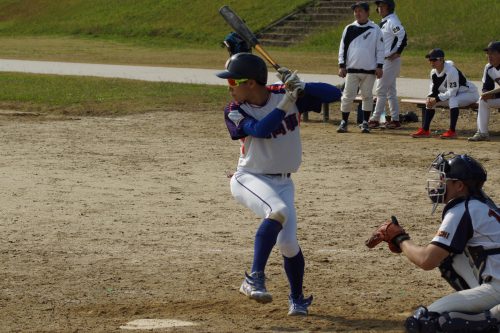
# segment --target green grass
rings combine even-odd
[[[212,108],[217,104],[220,108],[225,100],[229,100],[227,89],[222,86],[211,86],[188,84],[160,83],[137,81],[131,80],[65,76],[0,73],[0,108],[28,111],[38,111],[43,113],[79,115],[116,115],[152,111],[192,109],[207,110],[207,105]]]

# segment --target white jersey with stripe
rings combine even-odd
[[[442,222],[436,235],[430,243],[439,246],[452,253],[459,254],[463,252],[466,247],[482,246],[486,250],[500,247],[500,213],[486,203],[474,198],[468,199],[468,215],[466,212],[466,204],[467,200],[462,198],[454,200],[446,205],[443,213]],[[486,261],[486,266],[481,277],[484,279],[489,276],[500,280],[500,255],[489,255]]]
[[[432,69],[430,73],[430,92],[428,96],[438,97],[440,101],[446,101],[460,93],[467,92],[473,92],[477,89],[474,84],[467,80],[463,73],[455,67],[452,60],[445,61],[443,70],[439,73],[436,69]]]
[[[299,123],[300,115],[296,105],[287,113],[280,127],[267,138],[259,138],[245,135],[241,127],[244,119],[249,117],[257,120],[261,120],[272,111],[274,110],[283,97],[284,90],[275,89],[270,91],[269,99],[264,106],[257,106],[246,103],[241,104],[237,103],[231,103],[226,111],[229,121],[226,122],[234,140],[240,135],[241,149],[237,170],[260,174],[292,173],[298,171],[302,158],[302,148],[301,144]]]
[[[495,89],[495,83],[500,86],[500,66],[495,67],[488,63],[485,67],[484,70],[482,81],[483,84],[482,91],[483,92],[489,91]],[[500,96],[495,96],[496,98],[500,98]]]
[[[377,67],[381,67],[384,62],[384,44],[381,30],[374,22],[370,21],[364,24],[360,24],[356,21],[345,27],[340,44],[338,58],[339,65],[348,69],[367,71],[374,71]]]
[[[384,49],[386,58],[390,56],[395,53],[401,53],[406,45],[406,34],[405,30],[396,14],[392,13],[383,18],[380,24],[384,42]]]

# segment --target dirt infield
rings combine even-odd
[[[415,122],[398,131],[377,130],[367,136],[351,126],[351,133],[337,135],[334,124],[321,124],[319,115],[310,115],[311,121],[302,125],[304,159],[301,170],[294,176],[299,224],[299,238],[306,260],[305,291],[315,296],[308,318],[290,318],[286,316],[288,287],[282,268],[282,259],[275,249],[268,265],[268,289],[274,294],[274,301],[265,306],[247,300],[237,292],[244,273],[251,265],[253,237],[259,220],[232,198],[225,172],[235,168],[240,144],[231,141],[225,128],[220,109],[158,112],[112,118],[92,117],[52,119],[41,116],[0,115],[0,191],[1,213],[0,332],[119,332],[122,325],[140,318],[178,319],[199,324],[162,331],[198,332],[401,332],[403,319],[419,304],[427,304],[452,290],[435,271],[427,272],[417,269],[400,255],[391,254],[385,246],[368,251],[363,243],[373,228],[394,213],[417,243],[426,244],[437,229],[440,212],[430,217],[431,206],[425,194],[426,168],[434,156],[441,151],[467,152],[482,161],[489,172],[486,190],[496,201],[500,202],[500,114],[495,112],[491,118],[492,142],[470,143],[465,140],[475,130],[475,114],[465,112],[459,120],[459,128],[463,129],[460,140],[413,139],[407,135],[418,127]],[[434,125],[446,130],[447,114],[438,112]],[[338,121],[338,111],[332,112],[333,121]]]

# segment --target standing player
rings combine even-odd
[[[445,55],[443,49],[435,48],[425,56],[429,61],[432,67],[430,74],[431,79],[430,88],[430,93],[427,98],[426,109],[422,111],[422,127],[416,132],[410,135],[415,138],[426,138],[430,137],[430,125],[435,114],[435,106],[449,106],[450,110],[450,123],[449,130],[443,133],[440,137],[443,139],[453,139],[457,138],[456,129],[459,113],[459,108],[474,103],[480,98],[476,87],[472,82],[468,81],[461,71],[456,68],[453,62],[449,60],[445,61]]]
[[[416,245],[400,225],[393,222],[387,222],[377,229],[371,239],[367,241],[367,246],[372,247],[382,241],[388,242],[391,251],[397,253],[401,252],[415,265],[425,270],[429,270],[439,267],[442,276],[458,291],[437,300],[427,307],[419,306],[412,317],[407,318],[405,325],[407,332],[498,332],[497,324],[500,323],[500,261],[500,211],[493,202],[483,191],[482,187],[487,178],[487,173],[479,162],[467,155],[446,154],[442,153],[433,162],[429,170],[432,176],[428,181],[428,195],[434,205],[433,211],[439,203],[445,203],[441,225],[430,243],[423,247]]]
[[[231,190],[234,197],[242,204],[264,219],[255,234],[253,265],[250,274],[246,274],[240,289],[241,293],[261,303],[272,302],[272,296],[265,288],[265,267],[273,246],[277,245],[284,259],[284,269],[288,279],[291,291],[289,298],[289,315],[307,315],[312,296],[305,298],[303,294],[304,258],[296,237],[297,225],[294,201],[294,184],[290,175],[297,171],[301,162],[302,153],[299,121],[301,112],[320,110],[322,103],[329,103],[340,99],[340,91],[333,86],[322,83],[303,83],[296,74],[281,70],[280,80],[286,84],[266,86],[268,72],[266,65],[260,57],[249,53],[240,53],[231,57],[226,64],[226,70],[217,74],[218,77],[228,79],[229,90],[233,100],[225,109],[225,121],[232,140],[241,140],[241,152],[237,169],[231,180]]]
[[[378,128],[380,125],[380,118],[385,109],[386,102],[388,102],[391,115],[390,120],[385,124],[385,128],[392,129],[400,128],[401,124],[399,118],[399,103],[397,95],[396,83],[396,79],[399,75],[401,66],[401,60],[400,56],[407,44],[407,36],[405,30],[398,17],[394,12],[396,3],[392,0],[380,0],[375,2],[377,6],[377,11],[382,18],[382,20],[379,25],[382,31],[385,48],[385,58],[383,68],[383,77],[376,80],[376,90],[377,100],[374,111],[370,119],[369,124],[369,128]]]
[[[500,86],[500,41],[492,42],[483,50],[487,52],[488,62],[485,67],[482,80],[483,84],[482,93],[495,89],[495,83]],[[479,106],[477,120],[477,131],[473,137],[468,138],[469,141],[489,141],[488,125],[490,112],[489,108],[500,107],[500,93],[498,94],[490,94],[482,96],[481,97],[478,102]]]
[[[368,121],[373,108],[373,96],[372,92],[374,83],[376,78],[381,78],[383,74],[384,52],[384,45],[382,36],[382,32],[376,24],[369,20],[369,5],[365,2],[358,2],[351,6],[356,21],[346,26],[343,32],[340,44],[338,57],[339,67],[339,76],[345,79],[345,85],[341,101],[342,120],[337,130],[338,134],[347,132],[348,120],[354,99],[359,89],[362,100],[363,122],[361,125],[362,133],[369,133]]]

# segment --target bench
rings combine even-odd
[[[329,120],[329,103],[323,103],[322,106],[323,122],[328,122]],[[362,101],[361,96],[356,96],[355,100],[354,98],[354,103],[356,103],[358,105],[362,103]],[[304,112],[302,116],[303,121],[307,122],[309,120],[308,113],[309,112]],[[375,97],[374,100],[374,104],[376,100],[376,98]]]
[[[426,99],[421,99],[403,98],[402,100],[401,98],[401,103],[412,104],[423,111],[424,110],[426,109]],[[478,109],[478,103],[472,103],[472,104],[458,108],[461,109],[467,109],[475,111],[479,110]],[[436,108],[446,109],[450,109],[449,108],[448,106],[436,106]]]

